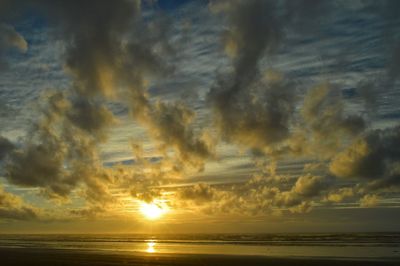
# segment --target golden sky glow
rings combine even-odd
[[[140,203],[140,213],[146,218],[150,220],[155,220],[160,219],[163,215],[167,213],[168,211],[167,207],[164,204],[164,207],[161,203],[157,203],[157,201],[149,203],[143,202]]]

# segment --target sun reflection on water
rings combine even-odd
[[[155,248],[154,248],[156,244],[155,241],[148,241],[147,243],[147,247],[146,252],[150,253],[154,253],[156,252]]]

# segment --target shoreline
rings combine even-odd
[[[350,266],[395,265],[399,265],[400,260],[398,258],[368,259],[338,258],[294,257],[279,257],[257,256],[235,255],[178,254],[162,253],[151,253],[106,252],[91,250],[80,251],[73,249],[29,248],[24,247],[14,248],[0,247],[0,251],[1,265],[7,266],[10,265],[16,266],[23,265],[69,265],[75,266],[86,265],[115,265],[160,265],[167,266],[171,265],[214,266],[221,266],[225,265],[234,266],[244,265],[248,266],[269,265],[273,266],[306,265],[315,266],[320,265],[329,266],[337,265]]]

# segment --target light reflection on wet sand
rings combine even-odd
[[[158,241],[153,239],[154,240],[146,240],[144,248],[140,249],[136,248],[139,243],[133,244],[131,247],[131,251],[135,252],[143,250],[147,253],[156,254],[212,254],[216,255],[220,254],[231,255],[247,255],[281,257],[311,257],[330,258],[334,257],[341,258],[371,258],[400,257],[400,249],[398,246],[388,247],[373,247],[349,246],[345,247],[341,246],[299,246],[295,245],[291,246],[275,246],[253,245],[222,244],[170,243],[166,243],[162,241]],[[143,248],[143,243],[141,244]]]
[[[169,254],[167,255],[181,254],[237,255],[275,257],[298,257],[339,258],[371,259],[392,258],[400,259],[400,239],[398,234],[370,234],[329,236],[313,235],[309,236],[297,235],[235,236],[226,235],[220,236],[188,236],[184,237],[174,236],[158,238],[154,236],[142,237],[138,236],[104,235],[34,235],[30,236],[10,235],[0,235],[0,248],[18,248],[38,249],[76,250],[81,252],[120,253],[156,255]]]
[[[156,243],[155,241],[151,240],[147,241],[146,240],[147,247],[146,252],[149,253],[155,253],[156,251],[155,247]]]

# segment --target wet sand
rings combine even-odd
[[[170,254],[122,253],[106,253],[70,250],[19,248],[0,248],[0,265],[4,266],[13,265],[17,266],[21,265],[71,265],[75,266],[82,265],[147,265],[147,266],[158,265],[168,266],[171,265],[206,266],[210,265],[214,266],[250,266],[254,265],[279,266],[303,266],[308,265],[315,266],[319,265],[328,266],[340,265],[341,266],[361,266],[384,265],[400,265],[400,261],[390,260],[371,261],[359,260],[331,259],[295,258],[283,258],[252,256],[236,256],[214,255],[190,255]]]

